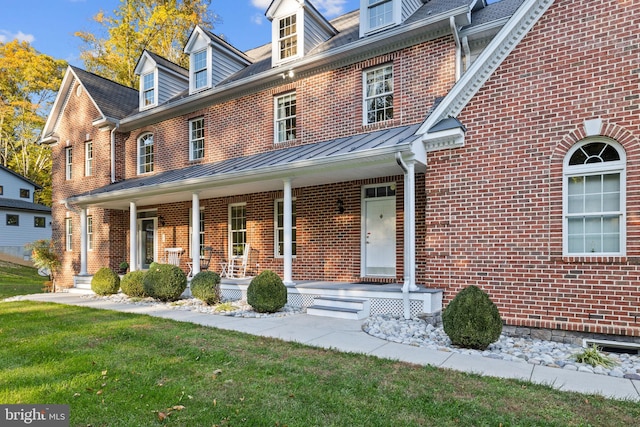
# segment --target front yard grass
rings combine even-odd
[[[146,316],[70,306],[22,301],[0,303],[0,401],[4,404],[23,403],[70,404],[70,426],[224,426],[485,426],[524,426],[635,425],[640,417],[640,405],[634,402],[624,402],[560,391],[519,381],[503,380],[309,347],[298,344]]]
[[[47,277],[39,276],[36,268],[23,266],[7,262],[0,261],[0,300],[13,296],[39,293],[43,292],[44,283],[49,280]]]

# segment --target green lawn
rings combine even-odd
[[[72,426],[255,426],[532,426],[635,425],[640,417],[640,404],[558,391],[522,382],[497,379],[308,347],[303,345],[146,316],[78,307],[30,302],[2,302],[0,309],[0,400],[3,404],[22,403],[70,404]]]
[[[16,264],[0,261],[0,300],[17,295],[21,295],[39,293],[43,292],[43,285],[45,281],[49,281],[47,277],[39,276],[35,268],[21,266]]]

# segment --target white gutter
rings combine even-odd
[[[115,133],[119,128],[120,124],[118,120],[110,117],[103,116],[103,118],[93,121],[92,124],[93,126],[98,128],[99,131],[103,131],[110,130],[110,154],[111,158],[110,163],[110,168],[111,172],[110,175],[111,183],[116,182],[115,173],[116,164],[115,159],[116,154],[115,145]]]

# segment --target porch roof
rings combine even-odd
[[[191,200],[193,193],[198,193],[201,199],[279,190],[283,189],[283,179],[291,179],[292,188],[296,188],[370,178],[398,175],[404,173],[396,161],[396,153],[402,154],[404,160],[416,160],[416,171],[425,170],[426,156],[420,135],[416,135],[418,124],[381,130],[330,140],[280,149],[211,163],[201,164],[120,181],[88,192],[73,196],[61,202],[87,207],[92,206],[128,210],[130,201],[135,201],[138,206],[146,206]]]

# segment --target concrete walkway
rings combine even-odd
[[[73,293],[50,293],[25,296],[21,299],[58,303],[147,315],[267,337],[302,343],[307,345],[347,352],[360,353],[373,356],[423,365],[427,365],[494,377],[518,379],[551,386],[560,390],[600,395],[610,398],[640,401],[640,381],[560,369],[519,362],[513,362],[427,349],[389,342],[371,336],[363,332],[361,328],[362,321],[337,319],[311,316],[304,314],[281,317],[259,318],[243,318],[168,309],[156,306],[135,305],[88,299]]]

